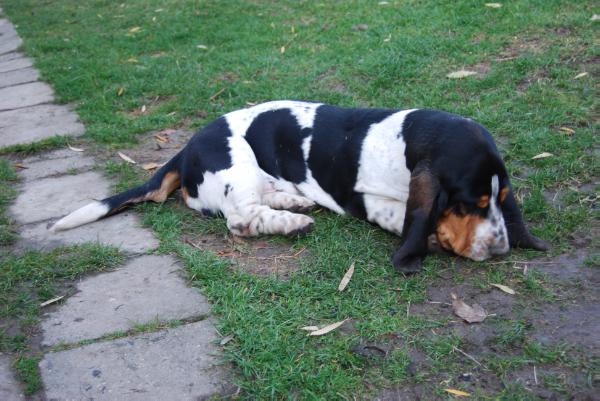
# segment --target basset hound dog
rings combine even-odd
[[[223,214],[230,232],[239,236],[255,236],[263,234],[295,235],[309,232],[315,221],[304,213],[317,204],[340,214],[346,213],[369,221],[401,237],[401,245],[392,257],[393,266],[402,273],[418,272],[428,249],[428,237],[434,233],[441,247],[456,254],[478,261],[508,253],[510,246],[546,250],[548,245],[527,231],[515,199],[507,171],[491,135],[484,127],[469,119],[441,111],[422,109],[407,110],[342,108],[318,103],[297,101],[274,101],[231,112],[217,119],[198,132],[183,149],[141,186],[80,208],[55,223],[52,230],[65,230],[111,215],[130,205],[145,201],[164,202],[173,191],[180,188],[185,205],[204,214]]]

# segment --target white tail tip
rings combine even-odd
[[[97,220],[106,215],[109,211],[109,206],[101,202],[96,201],[78,209],[56,222],[50,229],[50,231],[55,232],[74,228]]]

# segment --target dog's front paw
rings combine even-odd
[[[417,273],[421,271],[422,267],[423,257],[416,255],[405,255],[401,252],[396,252],[392,257],[392,263],[397,272],[408,275]]]

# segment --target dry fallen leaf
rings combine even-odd
[[[120,96],[118,97],[122,96],[125,90],[123,87],[120,87],[117,92],[117,96]]]
[[[594,14],[590,19],[591,21],[595,21],[600,20],[600,15]]]
[[[301,330],[310,331],[314,331],[318,330],[318,326],[305,326],[301,328]]]
[[[64,298],[64,294],[63,296],[56,297],[46,301],[40,304],[40,307],[44,307],[51,304],[56,302]]]
[[[348,320],[346,319],[343,320],[326,326],[318,330],[313,331],[308,334],[311,336],[320,336],[328,333],[336,329],[342,325]]]
[[[161,131],[157,134],[164,135],[168,135],[173,134],[177,132],[177,130],[173,129],[166,129]]]
[[[128,58],[127,61],[128,63],[132,63],[134,64],[139,62],[136,58],[132,57],[130,58]]]
[[[351,279],[354,272],[355,264],[353,261],[350,267],[345,274],[340,282],[338,287],[338,291],[343,291],[347,286]]]
[[[128,156],[121,152],[118,152],[118,155],[125,161],[132,164],[138,164],[135,161]]]
[[[199,49],[205,50],[209,48],[205,45],[200,44],[196,46]]]
[[[546,158],[554,156],[552,153],[546,152],[542,152],[544,153],[541,153],[532,157],[532,160]]]
[[[573,79],[579,79],[584,77],[588,75],[588,72],[583,72],[579,74],[574,77]]]
[[[565,127],[560,127],[559,130],[564,132],[569,135],[571,135],[575,134],[575,130],[571,129],[573,128]]]
[[[141,31],[141,27],[137,26],[129,29],[129,33],[136,33]]]
[[[451,292],[452,301],[452,305],[454,313],[469,323],[483,322],[487,316],[485,311],[479,304],[474,304],[472,307],[467,304],[456,296],[457,295]]]
[[[461,397],[470,397],[471,394],[470,393],[455,389],[449,388],[448,387],[445,391],[454,395]]]
[[[143,105],[140,110],[141,113],[145,113],[147,109],[146,106],[147,105]]]
[[[157,134],[153,136],[158,142],[165,143],[169,142],[169,139],[163,136]]]
[[[447,78],[456,79],[458,79],[470,76],[475,75],[478,73],[474,71],[464,70],[459,70],[454,72],[453,72],[446,75]]]
[[[73,151],[78,152],[83,152],[84,150],[85,149],[79,148],[77,148],[72,146],[68,144],[67,143],[68,148]]]
[[[163,163],[159,163],[151,162],[149,163],[143,164],[142,167],[145,170],[150,171],[148,170],[153,170],[161,167],[165,164]]]
[[[281,46],[280,51],[280,53],[283,53],[281,54],[285,53],[286,49],[285,46]]]
[[[502,6],[502,4],[500,3],[486,3],[485,6],[491,8],[501,8]]]
[[[513,295],[515,294],[515,291],[509,287],[501,284],[491,283],[490,285],[495,287],[501,290],[506,293]]]
[[[13,165],[15,168],[22,169],[28,169],[28,167],[27,167],[21,163],[16,163]]]
[[[225,337],[220,341],[220,346],[224,346],[225,345],[229,342],[234,338],[234,335],[229,335]]]

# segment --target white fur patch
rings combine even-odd
[[[77,227],[87,223],[93,222],[103,217],[108,213],[109,209],[108,205],[103,204],[102,202],[96,201],[80,208],[59,220],[49,230],[56,232]]]
[[[490,203],[488,214],[484,222],[478,225],[471,247],[471,251],[470,258],[477,261],[481,261],[486,259],[493,255],[501,255],[507,253],[509,249],[508,237],[505,222],[501,210],[497,205],[497,201],[499,190],[499,179],[497,175],[494,175],[491,180],[491,192]]]
[[[244,136],[252,123],[257,116],[265,112],[282,109],[290,109],[291,113],[295,116],[298,123],[302,128],[309,128],[313,126],[317,108],[323,104],[315,103],[296,101],[273,101],[264,103],[245,109],[237,110],[229,113],[224,116],[234,136]]]
[[[415,110],[405,110],[393,114],[382,121],[371,126],[364,141],[360,157],[355,191],[378,196],[385,197],[404,202],[408,201],[410,179],[411,173],[406,166],[405,151],[406,145],[401,134],[402,126],[407,115]]]

